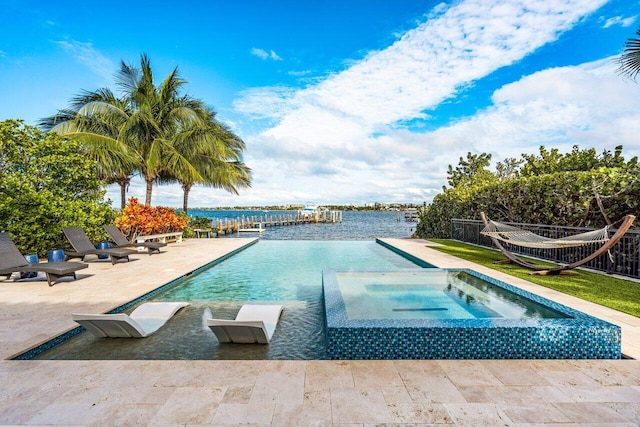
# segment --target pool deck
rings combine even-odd
[[[79,271],[79,280],[64,279],[51,288],[45,281],[0,282],[0,356],[0,425],[135,425],[174,426],[183,425],[234,426],[238,424],[260,426],[510,426],[640,426],[640,319],[550,290],[430,249],[426,240],[384,239],[388,243],[440,267],[470,268],[621,326],[623,353],[638,360],[551,360],[293,361],[19,361],[5,360],[76,326],[70,319],[70,312],[106,312],[239,247],[250,239],[189,239],[180,244],[170,244],[162,254],[148,256],[146,252],[133,256],[130,263],[90,262],[88,269]]]

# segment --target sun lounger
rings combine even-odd
[[[138,307],[129,315],[124,313],[116,314],[84,314],[76,313],[72,314],[72,319],[84,327],[95,336],[100,337],[113,337],[144,338],[154,333],[160,328],[179,310],[190,304],[185,302],[149,302],[143,304]]]
[[[162,242],[147,242],[149,241],[134,243],[129,242],[126,236],[115,226],[104,226],[104,228],[107,233],[116,246],[118,248],[122,248],[143,247],[147,248],[149,255],[156,253],[161,253],[160,248],[168,245]]]
[[[45,272],[49,286],[53,286],[59,278],[69,276],[76,279],[76,271],[81,269],[88,268],[87,264],[75,262],[64,262],[29,264],[17,248],[9,236],[5,231],[0,234],[0,276],[5,276],[8,280],[13,273],[34,272],[32,271]]]
[[[98,249],[91,242],[82,228],[78,227],[69,227],[63,228],[63,232],[74,249],[74,251],[65,250],[65,259],[81,258],[83,261],[87,255],[107,255],[110,257],[112,264],[114,264],[121,259],[125,259],[129,262],[129,256],[138,252],[130,249],[120,248]]]
[[[268,344],[274,333],[283,309],[282,305],[252,305],[248,304],[242,306],[235,319],[235,320],[207,319],[207,325],[214,333],[220,342],[225,343],[255,343]]]

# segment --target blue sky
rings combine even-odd
[[[428,202],[446,185],[446,169],[469,151],[491,153],[495,161],[537,152],[540,145],[567,151],[574,145],[601,151],[623,144],[625,157],[640,155],[640,85],[617,74],[615,59],[640,25],[640,1],[625,0],[467,0],[438,2],[429,0],[215,1],[154,2],[152,8],[142,2],[113,1],[106,4],[0,0],[4,23],[0,28],[0,119],[19,118],[31,124],[65,106],[81,89],[92,90],[112,84],[120,61],[138,65],[141,52],[147,52],[159,81],[176,66],[188,83],[185,91],[211,105],[246,143],[245,161],[253,170],[253,186],[237,196],[209,188],[196,188],[191,191],[190,207],[318,203]],[[182,196],[179,186],[155,187],[153,205],[181,206]],[[136,179],[128,195],[144,198],[144,185]],[[116,187],[107,194],[118,201]]]

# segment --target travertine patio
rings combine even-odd
[[[80,271],[80,281],[64,280],[50,288],[45,281],[0,282],[0,356],[0,423],[4,425],[181,425],[366,426],[381,425],[530,426],[552,425],[573,426],[640,426],[640,363],[636,360],[596,361],[557,360],[405,361],[15,361],[7,359],[76,326],[70,319],[71,311],[105,312],[198,267],[246,243],[246,239],[193,239],[169,245],[164,254],[149,256],[145,253],[134,256],[134,261],[113,266],[108,262],[90,262],[90,268]],[[622,326],[624,355],[640,359],[640,319],[630,316],[473,265],[476,270]],[[429,249],[425,240],[386,239],[393,244],[440,267],[466,267],[470,264]]]

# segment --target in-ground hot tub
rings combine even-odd
[[[621,358],[621,332],[619,327],[468,269],[439,269],[431,268],[387,272],[353,271],[338,272],[331,270],[323,270],[323,286],[325,307],[327,351],[330,359],[616,359]]]

